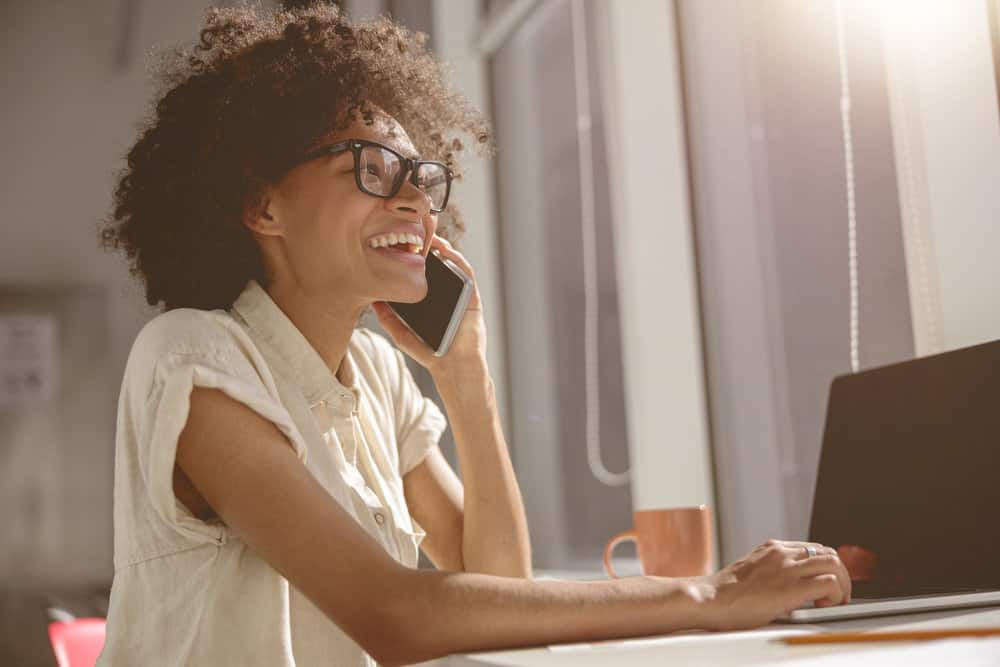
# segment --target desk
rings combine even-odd
[[[771,665],[794,664],[796,659],[825,657],[817,664],[858,666],[864,652],[905,649],[918,652],[917,656],[948,647],[936,646],[942,642],[977,642],[972,649],[982,661],[973,664],[1000,664],[1000,640],[945,640],[926,642],[789,646],[772,640],[783,636],[824,631],[887,630],[924,630],[1000,626],[1000,607],[992,607],[848,620],[812,625],[773,624],[757,630],[726,633],[687,632],[657,637],[588,644],[571,644],[548,647],[451,656],[431,664],[449,667],[594,667],[603,666],[626,667],[707,665],[721,667],[740,665]],[[893,664],[889,659],[880,664]]]

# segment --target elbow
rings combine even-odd
[[[421,657],[422,652],[403,637],[395,633],[388,633],[375,644],[365,649],[370,655],[381,667],[395,667],[422,662],[426,659]]]
[[[515,578],[528,579],[533,579],[533,570],[530,561],[524,563],[523,562],[512,567],[504,576]]]
[[[411,665],[424,661],[421,659],[417,659],[407,658],[396,654],[396,652],[389,652],[391,653],[381,657],[373,654],[372,657],[380,667],[402,667],[407,665]]]
[[[410,626],[421,623],[418,619],[411,619],[407,622],[401,622],[393,618],[388,614],[384,614],[378,624],[378,628],[374,628],[355,639],[363,649],[367,653],[382,667],[393,667],[421,662],[431,658],[426,656],[426,650],[415,639],[416,632]]]
[[[463,555],[463,571],[468,572],[511,578],[533,579],[533,571],[530,550],[511,548],[506,545],[502,546],[488,552],[481,551],[476,554]]]
[[[446,653],[436,653],[415,635],[414,629],[403,626],[389,629],[382,636],[365,647],[366,652],[382,667],[394,667],[419,663],[438,658],[443,657]],[[415,624],[416,620],[411,618],[410,625]]]
[[[365,635],[363,642],[358,642],[381,667],[393,667],[421,662],[444,656],[426,641],[432,638],[431,633],[427,632],[427,623],[431,618],[432,605],[427,599],[427,578],[419,570],[410,570],[402,575],[392,594],[384,598],[384,604],[379,605],[378,619]]]
[[[524,542],[516,551],[516,555],[513,566],[516,573],[512,576],[528,579],[533,579],[533,574],[532,557],[530,544],[526,537]]]
[[[382,667],[402,667],[402,666],[415,663],[413,661],[407,660],[401,657],[396,657],[395,652],[381,653],[376,653],[369,651],[369,655]]]

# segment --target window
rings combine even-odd
[[[570,2],[558,1],[540,4],[519,24],[490,60],[494,119],[497,135],[497,189],[507,344],[507,361],[511,422],[508,435],[530,525],[536,568],[598,569],[603,547],[610,536],[631,525],[631,501],[628,486],[609,487],[599,482],[589,470],[586,431],[585,279],[581,207],[580,146],[578,141],[572,17]],[[597,299],[599,323],[597,327],[600,449],[604,466],[615,473],[629,468],[612,230],[607,184],[607,161],[596,72],[590,71]]]

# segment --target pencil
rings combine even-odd
[[[916,631],[824,633],[786,637],[782,639],[786,644],[795,645],[858,642],[917,641],[923,641],[950,638],[1000,636],[1000,627],[989,627],[985,628],[941,630]]]

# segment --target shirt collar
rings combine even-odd
[[[318,353],[294,324],[255,280],[250,280],[231,308],[245,321],[256,340],[267,346],[285,362],[310,405],[326,400],[333,394],[342,399],[349,399],[358,397],[356,368],[348,346],[340,368],[343,383],[332,373]]]

